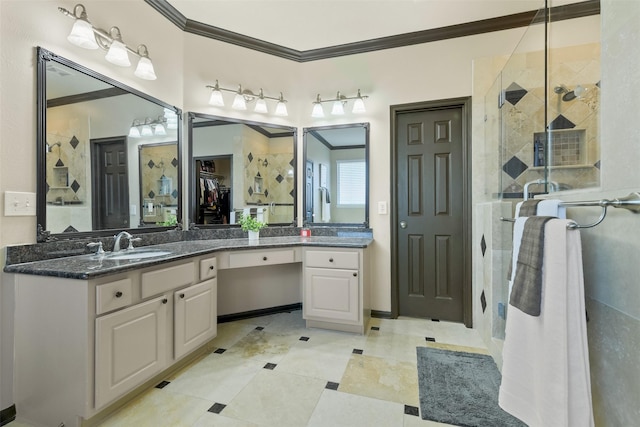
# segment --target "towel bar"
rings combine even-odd
[[[591,228],[596,226],[604,220],[606,216],[608,207],[622,208],[628,210],[633,213],[640,213],[640,192],[633,192],[624,197],[613,199],[604,199],[592,201],[584,201],[562,202],[560,204],[561,206],[570,207],[591,207],[598,206],[602,208],[600,216],[596,221],[590,224],[582,225],[574,221],[567,225],[567,228],[574,229]],[[501,217],[500,220],[507,222],[515,222],[514,218]]]

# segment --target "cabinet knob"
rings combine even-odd
[[[267,258],[265,255],[263,258],[263,261],[266,261],[267,259]]]
[[[167,304],[168,300],[169,299],[166,298],[162,299],[162,304]]]
[[[209,267],[210,270],[214,270],[214,266],[213,265]]]
[[[115,297],[118,298],[122,297],[123,293],[121,291],[117,291],[115,294]]]
[[[183,293],[182,293],[179,295],[181,299],[185,298],[185,294]]]
[[[355,271],[353,274],[354,277],[357,277],[357,273]]]
[[[334,262],[334,260],[335,259],[331,258],[330,257],[329,262]]]

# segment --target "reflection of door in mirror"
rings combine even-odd
[[[234,224],[237,213],[247,210],[252,213],[260,211],[261,219],[269,224],[291,224],[295,216],[295,175],[294,170],[295,160],[295,128],[189,113],[190,124],[191,168],[190,203],[193,221],[200,225]],[[215,174],[210,176],[207,167],[202,174],[205,160],[215,164]],[[223,205],[217,204],[217,195],[222,195]],[[227,205],[224,196],[228,197],[228,217],[226,213]],[[220,176],[225,180],[220,183]]]
[[[195,198],[198,202],[197,215],[197,224],[229,224],[230,216],[230,212],[232,208],[231,199],[233,156],[216,156],[197,158],[195,159],[195,182],[193,187],[196,191]]]
[[[149,224],[154,225],[167,225],[172,223],[177,213],[178,193],[176,186],[178,179],[178,164],[176,156],[177,146],[176,141],[167,143],[143,143],[138,146],[139,153],[140,187],[139,193],[142,199],[141,203],[142,209],[140,226]]]
[[[175,109],[155,99],[40,48],[38,48],[38,81],[39,113],[44,119],[38,123],[38,179],[37,210],[38,224],[51,233],[72,233],[137,227],[141,224],[142,200],[148,196],[140,193],[141,175],[138,158],[138,145],[171,142],[170,152],[164,156],[167,167],[176,173],[171,177],[171,190],[164,204],[170,206],[177,214],[180,205],[179,184],[179,135]],[[133,127],[140,131],[134,136]],[[114,150],[114,144],[120,147]]]
[[[368,174],[367,170],[368,148],[368,124],[360,124],[305,128],[304,134],[306,174],[305,197],[305,221],[309,223],[352,224],[367,224],[368,198]]]

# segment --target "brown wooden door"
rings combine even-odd
[[[103,138],[91,140],[92,146],[93,203],[93,229],[115,229],[130,228],[129,221],[129,192],[126,144],[126,138]]]
[[[398,315],[463,322],[464,243],[463,216],[463,186],[462,107],[400,113],[397,117],[396,133],[397,145],[396,167],[397,175],[397,208],[395,230],[397,238]]]

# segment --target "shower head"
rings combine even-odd
[[[574,90],[570,90],[565,86],[561,84],[561,85],[554,87],[554,92],[559,95],[562,95],[562,101],[568,102],[578,98],[582,97],[586,89],[580,85],[577,85]]]

